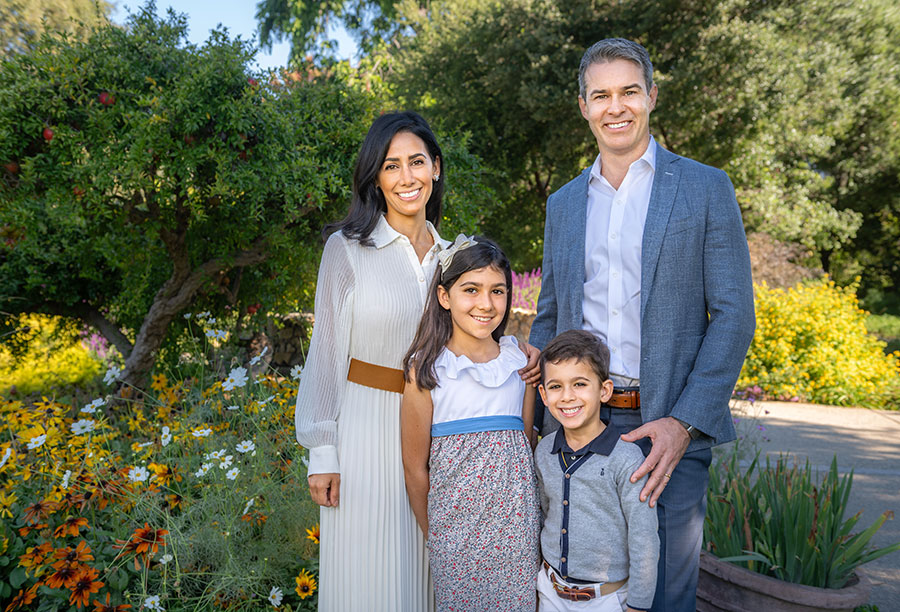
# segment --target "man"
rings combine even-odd
[[[542,287],[529,342],[540,348],[564,329],[586,329],[596,334],[611,348],[611,376],[617,388],[602,416],[627,432],[621,439],[640,444],[646,459],[631,478],[635,481],[650,473],[640,497],[658,510],[660,557],[653,611],[694,611],[711,447],[735,439],[728,403],[754,330],[755,322],[748,248],[733,188],[726,173],[665,151],[649,134],[649,116],[655,107],[658,94],[649,57],[642,45],[623,39],[606,39],[595,44],[584,53],[579,72],[579,107],[597,141],[599,154],[593,165],[549,197],[547,202]],[[558,426],[548,415],[542,428],[545,434]]]

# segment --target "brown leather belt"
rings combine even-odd
[[[348,381],[368,387],[396,393],[403,393],[405,386],[403,371],[366,362],[352,358],[350,364],[347,377]]]
[[[640,409],[640,389],[631,387],[633,388],[620,388],[614,389],[613,394],[606,404],[611,407],[623,409]]]
[[[596,591],[599,590],[600,596],[605,596],[616,591],[626,584],[628,578],[613,582],[609,582],[601,584],[598,589],[591,587],[584,587],[582,588],[570,586],[559,582],[556,577],[556,570],[545,560],[543,560],[543,566],[548,572],[548,576],[558,596],[571,601],[588,601],[596,597]]]

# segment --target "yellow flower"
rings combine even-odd
[[[10,508],[17,500],[17,495],[14,493],[0,493],[0,517],[4,517],[12,519],[12,515]]]
[[[295,579],[297,585],[295,591],[301,599],[305,599],[313,594],[317,588],[317,584],[315,579],[308,571],[304,569],[300,573]]]
[[[151,389],[158,391],[162,391],[166,389],[168,385],[168,381],[166,375],[161,373],[153,377],[151,385]]]
[[[307,539],[312,540],[315,544],[319,544],[320,532],[319,524],[317,523],[314,527],[310,529],[306,529]]]

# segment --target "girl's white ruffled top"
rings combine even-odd
[[[500,354],[489,362],[475,363],[464,355],[457,355],[445,348],[435,362],[435,372],[440,385],[430,392],[433,404],[432,437],[487,431],[523,429],[522,407],[525,385],[517,371],[526,365],[527,359],[514,336],[504,336],[500,338]],[[491,393],[485,393],[485,388],[491,388]]]

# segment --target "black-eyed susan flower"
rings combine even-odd
[[[305,599],[313,594],[317,588],[317,584],[315,579],[308,571],[304,569],[300,573],[295,579],[296,585],[295,591],[301,599]]]
[[[320,540],[320,528],[318,522],[315,526],[310,529],[306,529],[307,534],[306,538],[313,541],[314,543],[319,544]]]
[[[79,609],[83,606],[88,605],[91,593],[96,593],[105,583],[96,580],[99,572],[95,569],[83,565],[80,570],[76,575],[70,587],[71,592],[69,601],[70,605],[74,605]]]

